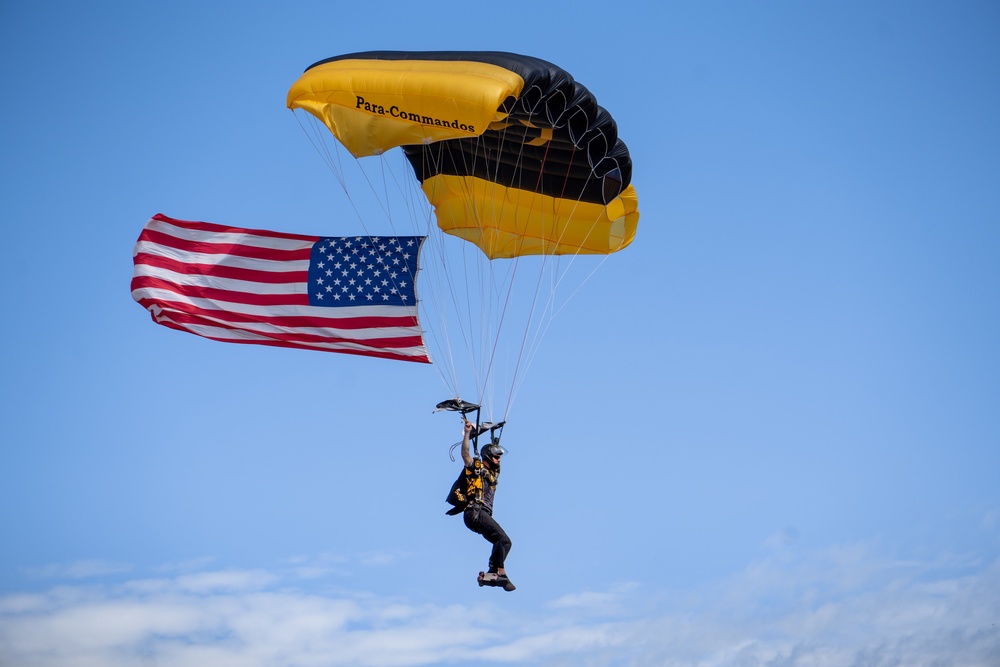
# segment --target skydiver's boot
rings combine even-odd
[[[516,589],[513,583],[509,580],[505,574],[500,574],[496,572],[479,572],[478,581],[480,587],[484,586],[501,587],[506,591],[512,591]]]

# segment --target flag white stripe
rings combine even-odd
[[[192,316],[218,323],[220,328],[237,329],[264,335],[277,334],[294,336],[301,335],[319,336],[361,340],[399,338],[420,335],[413,327],[377,327],[357,329],[330,327],[283,327],[262,322],[244,323],[246,322],[231,323],[223,318],[218,318],[207,312],[192,313],[188,311],[176,311],[178,313]],[[168,319],[180,326],[189,329],[197,325],[175,321],[171,316],[174,311],[161,305],[153,314],[157,321]],[[317,343],[303,343],[313,345]]]
[[[296,271],[307,272],[309,267],[309,259],[289,261],[285,260],[273,260],[259,259],[236,256],[225,253],[202,253],[180,250],[148,241],[139,241],[135,247],[135,255],[142,253],[164,257],[188,264],[202,264],[255,270],[269,272],[292,272]]]
[[[196,309],[212,311],[221,310],[239,313],[243,315],[265,317],[307,317],[328,319],[334,321],[349,318],[388,317],[417,317],[417,306],[386,306],[366,305],[329,308],[305,305],[257,305],[186,296],[178,294],[167,289],[146,287],[133,290],[132,295],[135,300],[148,299],[163,303],[175,302],[188,305]]]
[[[347,350],[396,354],[404,356],[422,357],[426,355],[426,351],[422,346],[412,347],[380,347],[351,342],[312,343],[294,342],[294,346],[327,351],[340,351]],[[274,341],[278,339],[256,334],[242,329],[233,329],[203,325],[196,325],[173,323],[185,330],[201,336],[217,339],[254,342],[265,341]],[[172,321],[168,315],[157,321]]]
[[[142,276],[156,278],[179,285],[202,287],[254,294],[266,294],[270,295],[289,294],[304,295],[307,291],[307,282],[269,283],[264,283],[228,278],[217,277],[212,275],[179,273],[168,269],[148,265],[136,264],[133,276]]]
[[[225,243],[280,250],[298,250],[310,248],[314,242],[295,239],[287,239],[270,236],[258,236],[251,233],[219,232],[191,229],[174,225],[161,220],[153,220],[145,227],[150,230],[160,232],[182,240],[204,243]]]

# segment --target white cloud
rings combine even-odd
[[[230,591],[234,592],[259,589],[277,581],[277,577],[264,571],[257,570],[253,571],[227,571],[209,572],[180,576],[175,580],[178,587],[183,590],[198,593],[209,593],[215,591]]]
[[[435,605],[363,594],[316,594],[310,578],[300,578],[295,567],[281,572],[221,570],[125,581],[118,584],[58,586],[37,594],[14,594],[0,597],[0,664],[28,667],[115,667],[148,663],[160,667],[255,667],[302,666],[413,667],[425,665],[472,664],[613,667],[747,665],[850,667],[957,665],[965,667],[992,667],[1000,662],[1000,564],[978,565],[972,560],[946,556],[935,562],[902,562],[880,557],[870,545],[859,544],[799,556],[784,550],[713,586],[684,591],[648,591],[633,583],[605,591],[583,591],[555,599],[527,616],[492,607],[465,604]]]
[[[633,601],[631,597],[638,588],[638,584],[632,582],[617,586],[611,590],[602,592],[584,591],[562,596],[550,602],[549,606],[554,609],[571,610],[602,615],[606,617],[627,613]]]

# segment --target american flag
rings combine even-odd
[[[149,310],[156,323],[219,341],[270,345],[362,355],[430,363],[418,319],[415,283],[420,248],[425,236],[389,236],[321,237],[228,227],[211,223],[176,220],[157,214],[145,226],[134,249],[133,299]]]

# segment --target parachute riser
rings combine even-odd
[[[480,408],[477,406],[474,411],[475,413],[475,418],[471,441],[474,459],[479,457],[478,437],[480,433]],[[467,417],[467,412],[462,412],[463,424]]]
[[[468,415],[475,412],[474,426],[470,435],[474,457],[478,458],[480,454],[478,442],[479,436],[488,432],[490,436],[490,444],[499,444],[505,421],[496,423],[480,421],[480,405],[466,402],[459,399],[450,399],[437,404],[435,412],[443,410],[460,412],[463,422],[469,421]],[[449,457],[454,461],[453,450],[462,443],[457,443],[449,449]]]

